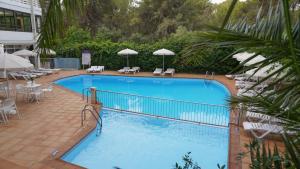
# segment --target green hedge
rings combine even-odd
[[[81,52],[86,49],[91,51],[92,55],[92,65],[103,65],[110,70],[117,70],[125,66],[126,66],[126,57],[117,55],[117,52],[125,48],[133,49],[139,52],[139,54],[135,56],[129,56],[129,60],[130,66],[137,66],[141,67],[142,71],[153,71],[157,67],[162,67],[162,56],[154,56],[152,53],[156,50],[164,48],[174,51],[177,55],[173,56],[165,56],[165,68],[170,67],[175,68],[177,72],[196,73],[204,73],[207,71],[214,72],[218,74],[224,74],[230,72],[233,68],[237,66],[238,62],[233,59],[230,59],[223,62],[219,62],[233,51],[233,49],[207,48],[207,47],[190,57],[185,55],[183,51],[189,44],[186,37],[185,39],[179,38],[169,38],[171,39],[149,44],[139,44],[127,42],[117,43],[109,41],[90,40],[82,43],[66,43],[57,46],[56,50],[59,57],[81,57]]]

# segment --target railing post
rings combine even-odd
[[[91,104],[97,104],[97,100],[96,87],[92,87],[90,88],[91,96]]]

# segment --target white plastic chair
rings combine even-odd
[[[36,101],[38,104],[40,100],[43,95],[43,92],[41,87],[34,87],[36,88],[32,88],[28,95],[30,96],[28,97],[32,99],[32,101]]]
[[[21,115],[18,110],[17,107],[15,100],[11,99],[11,98],[7,99],[6,99],[2,101],[0,105],[0,109],[1,117],[2,117],[5,124],[8,123],[8,117],[6,116],[13,115],[17,115],[20,120],[21,116]]]
[[[53,86],[50,84],[49,84],[45,86],[41,89],[44,95],[45,97],[47,92],[48,93],[49,93],[53,91]]]
[[[24,86],[23,84],[16,84],[16,100],[18,97],[18,95],[21,95],[23,99],[24,101],[25,99],[28,100],[28,92]]]

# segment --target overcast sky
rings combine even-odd
[[[209,0],[213,3],[220,3],[226,1],[224,0]]]
[[[209,0],[213,3],[218,3],[216,4],[221,3],[227,0]],[[134,0],[137,2],[142,1],[140,0]],[[246,0],[242,0],[244,1]]]

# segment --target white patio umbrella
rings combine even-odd
[[[17,51],[12,54],[15,55],[20,56],[24,58],[29,59],[30,56],[35,56],[38,54],[34,52],[26,49],[22,49],[22,50]]]
[[[29,69],[33,68],[33,64],[31,64],[28,60],[23,58],[19,56],[18,56],[11,54],[3,53],[1,54],[0,55],[0,63],[3,63],[1,64],[0,65],[0,69],[5,71],[8,70],[22,70]]]
[[[125,49],[124,49],[118,52],[117,54],[122,56],[126,56],[127,58],[127,67],[129,67],[129,63],[128,56],[131,55],[137,55],[138,53],[138,52],[131,49],[127,49],[129,48]]]
[[[160,49],[154,52],[153,51],[153,55],[156,55],[163,56],[163,72],[164,70],[164,57],[167,56],[171,56],[175,55],[175,53],[169,50],[162,48],[164,49]]]
[[[249,70],[245,72],[246,75],[255,77],[259,78],[263,78],[268,76],[281,68],[282,68],[282,65],[278,63],[271,64],[267,66],[263,67],[258,70],[257,69],[259,68],[256,68]],[[284,73],[281,72],[278,76],[278,74],[273,76],[273,78],[282,76]]]
[[[36,56],[36,52],[31,51],[26,49],[22,49],[22,50],[17,51],[11,54],[23,57]]]

